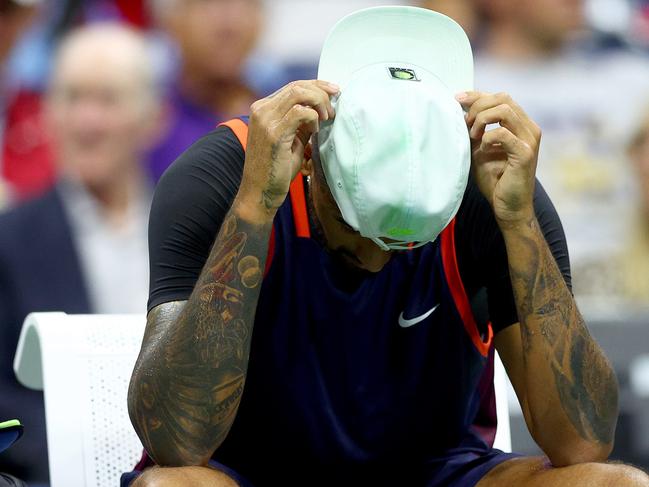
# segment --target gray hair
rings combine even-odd
[[[70,31],[61,41],[57,49],[54,75],[56,70],[63,57],[67,55],[69,51],[75,50],[84,45],[107,47],[114,49],[126,56],[132,56],[135,74],[141,81],[144,94],[143,101],[157,102],[161,94],[160,73],[156,61],[156,54],[153,43],[137,30],[116,22],[97,22]]]

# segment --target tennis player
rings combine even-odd
[[[338,23],[324,44],[317,81],[297,81],[252,105],[250,117],[230,121],[198,141],[165,173],[157,189],[150,220],[151,291],[146,332],[129,391],[129,412],[147,453],[134,472],[123,475],[122,485],[130,485],[255,486],[648,486],[647,476],[631,467],[604,463],[612,450],[617,414],[617,383],[609,362],[588,332],[570,292],[566,244],[557,214],[534,176],[541,132],[509,95],[474,92],[471,48],[462,28],[444,15],[412,7],[383,7],[359,11]],[[518,395],[529,430],[547,457],[528,458],[491,448],[492,433],[480,420],[489,403],[490,364],[496,347]]]

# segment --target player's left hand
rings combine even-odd
[[[541,133],[540,129],[508,94],[503,93],[493,94],[471,91],[456,96],[467,113],[466,118],[470,133],[472,149],[472,172],[481,191],[491,204],[499,225],[508,225],[524,222],[534,217],[533,200],[535,176]],[[488,124],[499,124],[497,128],[485,130]]]

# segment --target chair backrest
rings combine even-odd
[[[31,313],[24,322],[14,363],[14,368],[19,381],[29,388],[44,390],[50,477],[51,487],[108,486],[119,485],[120,473],[131,470],[141,455],[142,446],[130,423],[127,411],[127,390],[133,367],[138,354],[145,326],[145,315],[68,315],[64,313]]]
[[[493,447],[506,452],[512,452],[508,394],[510,390],[514,390],[511,386],[503,364],[497,352],[496,351],[494,359],[494,383],[496,402],[496,408],[498,423]]]
[[[118,485],[120,473],[131,470],[140,457],[142,446],[131,425],[127,411],[127,390],[132,370],[140,347],[145,325],[145,315],[68,315],[64,313],[32,313],[24,320],[14,364],[15,372],[20,382],[27,387],[44,391],[51,483],[52,487],[94,486],[98,487]],[[498,427],[494,447],[511,452],[510,428],[507,397],[507,378],[502,364],[496,353],[494,379],[498,419]]]

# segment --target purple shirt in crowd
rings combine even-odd
[[[197,140],[214,129],[219,123],[223,121],[222,116],[192,102],[182,95],[177,89],[172,89],[167,101],[168,118],[167,123],[167,130],[159,142],[150,152],[148,158],[148,168],[154,182],[157,182],[164,172],[173,162],[181,154]]]

